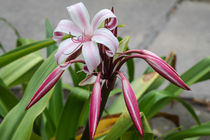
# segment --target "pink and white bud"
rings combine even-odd
[[[132,120],[134,123],[138,131],[143,138],[144,133],[143,135],[143,132],[142,123],[139,111],[138,104],[136,98],[136,97],[132,88],[129,82],[122,73],[118,71],[119,76],[120,74],[121,79],[123,92],[125,101],[127,108]]]
[[[153,53],[147,50],[141,50],[143,55],[145,55],[141,58],[145,59],[146,62],[156,71],[162,76],[168,80],[172,83],[186,90],[190,90],[190,89],[184,82],[173,68],[166,62],[160,58],[160,57]]]
[[[54,70],[52,71],[54,72],[50,73],[51,74],[47,77],[39,88],[34,95],[25,109],[26,110],[27,110],[42,98],[49,90],[53,88],[53,87],[57,82],[60,78],[65,70],[70,64],[71,63],[67,62],[58,67]]]
[[[101,90],[100,79],[101,73],[99,73],[95,82],[94,85],[92,93],[90,102],[89,117],[89,127],[90,139],[92,140],[94,136],[97,126],[100,112],[101,96]]]

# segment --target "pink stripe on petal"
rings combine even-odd
[[[95,68],[99,65],[101,60],[100,59],[99,51],[98,47],[95,42],[91,41],[83,43],[82,52],[84,58],[87,66],[88,67],[88,71],[91,73],[93,72]]]
[[[129,82],[121,72],[118,72],[119,76],[120,75],[122,83],[123,92],[125,101],[127,108],[132,120],[134,123],[138,131],[143,138],[144,133],[143,135],[143,132],[142,123],[141,118],[139,112],[138,104],[136,98],[136,97],[132,88]]]
[[[52,39],[58,43],[60,43],[62,40],[65,34],[61,32],[54,32],[53,35]]]
[[[92,93],[90,102],[89,117],[89,131],[91,140],[93,139],[97,126],[99,117],[100,110],[101,98],[101,92],[100,79],[101,73],[99,73],[95,82],[94,85]]]
[[[57,67],[44,81],[37,91],[36,92],[32,98],[29,104],[27,105],[26,110],[28,109],[42,98],[51,88],[55,85],[62,75],[64,71],[65,70],[63,70],[59,67]]]
[[[116,17],[113,13],[113,12],[107,9],[102,9],[104,10],[99,11],[94,17],[91,24],[93,31],[94,31],[99,27],[102,22],[109,18],[111,18],[111,21],[108,25],[109,29],[112,30],[117,26],[117,21]]]
[[[83,71],[88,74],[90,73],[88,69],[87,65],[83,65]]]
[[[168,64],[168,63],[161,59],[159,56],[152,52],[147,50],[141,50],[139,51],[143,53],[142,54],[151,56],[152,57],[159,59],[160,61],[166,65],[168,65],[169,68],[175,73],[179,76],[177,72],[169,65]]]
[[[56,38],[57,36],[60,37],[59,34],[61,35],[61,34],[65,35],[63,34],[70,34],[74,36],[79,36],[83,33],[82,32],[79,27],[75,25],[72,21],[65,19],[63,20],[61,20],[58,24],[54,31],[54,37],[52,38]]]
[[[81,2],[79,3],[78,3],[68,7],[67,8],[68,11],[71,16],[72,19],[77,26],[80,27],[81,31],[87,33],[91,32],[90,31],[90,19],[89,14],[86,8],[82,2]]]
[[[107,26],[105,27],[108,28],[110,30],[112,30],[116,28],[117,24],[117,18],[111,18],[111,20],[109,21]]]
[[[107,54],[108,55],[111,57],[115,54],[119,45],[119,43],[117,39],[113,34],[112,32],[107,29],[103,28],[96,30],[92,38],[92,40],[96,42],[104,45],[112,52],[111,55],[108,51]]]
[[[63,61],[79,49],[80,49],[81,45],[81,43],[77,43],[73,42],[71,38],[69,39],[67,39],[63,41],[59,44],[59,47],[57,53],[55,54],[56,60],[59,65],[62,64]]]
[[[179,76],[173,68],[163,60],[161,59],[156,58],[151,56],[146,56],[145,59],[151,67],[161,75],[171,82],[179,87],[180,87],[186,90],[190,90],[190,89]]]

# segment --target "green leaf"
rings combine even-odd
[[[118,24],[117,27],[122,28],[120,27],[125,27],[127,25],[122,24]]]
[[[56,84],[53,91],[52,92],[52,97],[50,99],[48,106],[45,110],[44,113],[46,117],[46,119],[47,119],[45,124],[46,130],[45,130],[48,135],[48,138],[52,138],[50,137],[54,136],[54,135],[56,131],[56,127],[57,129],[59,121],[63,108],[63,97],[62,82],[60,79]]]
[[[126,132],[121,136],[121,140],[153,140],[154,134],[153,136],[153,132],[146,118],[142,112],[142,122],[144,133],[144,139],[140,136],[138,131],[137,130],[134,125]]]
[[[110,97],[118,93],[121,93],[122,91],[122,89],[118,88],[113,89],[110,93],[109,97]]]
[[[207,75],[203,77],[197,81],[196,82],[196,83],[208,80],[210,79],[210,72],[206,74]]]
[[[18,38],[16,42],[16,47],[21,47],[23,45],[29,44],[33,42],[34,42],[36,41],[26,38]]]
[[[39,41],[24,45],[13,50],[6,53],[1,56],[0,57],[0,68],[18,59],[19,58],[20,58],[28,54],[36,51],[45,47],[47,47],[53,44],[55,44],[55,41],[51,39],[49,39],[45,40]]]
[[[53,37],[53,30],[52,25],[51,25],[49,20],[47,19],[45,19],[45,26],[46,34],[46,38],[49,39],[52,37]],[[51,56],[50,55],[57,47],[57,45],[55,44],[50,45],[47,49],[47,56]]]
[[[5,84],[9,86],[10,87],[22,83],[20,82],[25,82],[30,80],[31,77],[35,71],[40,65],[43,61],[43,58],[37,53],[32,53],[17,60],[11,63],[0,70],[0,74],[2,79],[4,80]],[[26,77],[25,75],[26,73]]]
[[[62,114],[60,118],[59,124],[56,133],[56,140],[64,140],[75,139],[79,123],[80,117],[79,117],[85,103],[88,100],[89,96],[88,91],[78,87],[73,87],[69,85],[68,87],[66,86],[71,92],[64,107]]]
[[[123,38],[119,37],[120,42],[119,40],[119,46],[117,50],[118,53],[122,53],[126,51],[128,49],[128,45],[130,38],[131,37],[127,36],[126,37],[122,39]],[[116,59],[119,55],[120,54],[115,54],[114,59]]]
[[[51,24],[49,20],[49,19],[46,18],[45,21],[45,26],[46,38],[50,38],[53,37],[53,29]]]
[[[52,97],[51,97],[48,108],[50,116],[52,117],[53,121],[55,126],[57,126],[59,118],[60,118],[61,112],[63,108],[63,97],[62,82],[60,79],[55,86]],[[53,29],[51,24],[49,20],[47,19],[45,19],[46,36],[46,38],[50,38],[53,37]],[[51,45],[47,48],[47,57],[51,55],[51,53],[57,49],[57,45],[55,44]]]
[[[199,140],[200,137],[193,137],[191,138],[185,138],[185,140]]]
[[[70,74],[73,82],[74,86],[80,86],[78,85],[86,76],[86,75],[82,70],[81,72],[82,68],[82,64],[78,63],[76,63],[75,62],[74,67],[70,66],[69,69]],[[85,88],[87,87],[82,87]]]
[[[207,76],[209,76],[210,70],[210,56],[209,56],[205,58],[192,67],[184,73],[181,77],[186,84],[187,82],[187,85],[191,85],[198,82],[202,79]],[[172,93],[174,93],[174,95],[179,95],[183,90],[181,88],[177,87],[172,84],[171,84],[164,90],[173,91],[177,91]]]
[[[54,52],[40,67],[33,76],[28,85],[26,89],[23,97],[19,103],[8,113],[2,122],[0,126],[0,139],[5,140],[29,140],[32,132],[33,126],[34,121],[39,114],[44,110],[50,98],[51,94],[51,93],[46,94],[42,99],[33,106],[27,111],[25,111],[25,108],[29,102],[33,95],[40,86],[42,83],[46,78],[53,70],[57,65],[54,59]]]
[[[89,106],[90,98],[87,100],[86,100],[84,104],[82,109],[81,110],[79,119],[78,126],[82,127],[85,123],[86,125],[87,119],[88,121],[89,110]],[[63,83],[63,88],[70,91],[70,93],[73,87],[68,84]],[[89,90],[87,90],[83,88],[81,89],[86,90],[86,93],[89,97],[90,93],[89,95]],[[76,89],[77,89],[75,86],[74,90],[76,93]],[[79,89],[82,87],[78,87]]]
[[[4,117],[6,116],[6,115],[9,111],[11,109],[17,104],[19,100],[18,99],[10,90],[5,84],[1,78],[0,81],[0,115]]]
[[[167,136],[165,139],[165,140],[169,140],[180,139],[189,138],[199,136],[209,136],[210,134],[210,122],[206,122],[208,123],[204,123],[199,126],[196,126],[189,129],[183,130],[179,132],[175,133],[172,134]]]
[[[171,93],[166,91],[163,91],[153,90],[143,97],[141,101],[139,106],[141,106],[142,110],[148,118],[150,118],[154,116],[159,108],[159,104],[161,104],[170,101],[174,99],[181,103],[187,110],[192,116],[198,125],[200,125],[200,121],[193,108],[188,104],[181,99],[175,96],[171,95]],[[155,114],[153,114],[154,112]]]
[[[47,108],[45,109],[44,114],[46,118],[45,124],[42,120],[42,123],[44,123],[42,127],[46,130],[43,130],[42,135],[45,135],[43,134],[44,132],[46,133],[45,136],[49,139],[55,135],[56,128],[58,125],[59,121],[63,108],[63,97],[62,82],[60,79],[56,84],[53,91],[52,96],[50,100]],[[45,22],[46,38],[51,38],[53,35],[53,30],[52,26],[49,21],[50,20],[46,19]],[[53,51],[54,51],[57,49],[57,45],[55,44],[51,44],[47,49],[47,57],[49,57]]]
[[[127,61],[126,62],[128,72],[129,82],[132,82],[134,80],[135,70],[135,64],[133,59],[131,59]]]
[[[193,108],[187,103],[183,100],[177,97],[174,98],[183,105],[188,111],[192,116],[199,126],[201,123],[198,116],[196,114]]]
[[[47,107],[42,114],[41,122],[40,127],[41,134],[43,137],[43,138],[47,140],[54,136],[55,134],[56,127],[54,122],[53,120],[53,116],[50,115],[52,114],[48,111]],[[49,92],[51,92],[55,91],[53,90],[51,91]],[[49,102],[50,104],[50,101]]]
[[[35,133],[32,133],[30,140],[43,140],[40,136]]]
[[[18,31],[15,27],[15,26],[11,24],[8,20],[2,17],[0,17],[0,21],[2,21],[6,23],[15,33],[18,39],[19,37],[20,39],[20,35]]]
[[[147,117],[150,118],[152,117],[163,108],[166,104],[171,103],[169,102],[173,99],[166,98],[164,99],[165,96],[171,96],[175,97],[182,93],[183,89],[179,88],[172,84],[170,84],[162,91],[158,91],[165,94],[158,94],[162,96],[156,96],[154,92],[149,93],[143,97],[140,101],[140,106],[147,112],[144,112]],[[202,60],[195,65],[183,74],[181,77],[185,82],[187,85],[191,85],[197,82],[208,74],[210,70],[210,57],[206,57],[206,58]],[[155,104],[155,102],[160,102],[152,109],[151,109],[151,105]],[[148,111],[147,109],[144,108],[148,108],[152,111]],[[152,103],[151,100],[154,100]],[[146,105],[141,105],[141,104],[145,104]]]
[[[58,123],[61,113],[63,109],[63,97],[62,82],[60,79],[55,86],[54,89],[53,94],[50,100],[49,104],[48,109],[50,113],[52,118],[55,125],[56,127],[58,124]]]
[[[110,131],[105,137],[103,140],[115,140],[121,137],[122,140],[124,140],[129,139],[129,138],[133,140],[133,136],[130,135],[134,133],[129,130],[130,131],[126,132],[133,124],[132,121],[128,112],[126,112],[122,114],[119,119],[115,124]],[[142,124],[145,137],[145,140],[152,140],[153,138],[153,133],[147,120],[147,119],[143,113],[140,113],[142,120]],[[134,135],[139,139],[134,139],[135,140],[142,140],[138,132],[138,135]],[[134,126],[131,130],[135,129]]]

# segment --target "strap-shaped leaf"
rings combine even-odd
[[[105,136],[103,140],[115,140],[119,138],[120,138],[120,136],[128,138],[126,136],[127,133],[124,132],[126,132],[132,125],[133,127],[133,125],[132,121],[128,112],[126,112],[122,114],[119,119],[112,128],[109,133]],[[145,140],[149,139],[147,140],[152,140],[153,138],[153,133],[147,120],[147,119],[143,113],[141,111],[140,115],[142,119],[143,128],[144,132],[144,138]],[[141,135],[137,135],[138,140],[142,140],[143,139],[139,136]],[[125,133],[125,135],[123,135],[124,133]]]
[[[53,37],[53,29],[51,24],[49,20],[47,19],[45,19],[45,26],[46,34],[46,38],[49,39]],[[51,56],[50,55],[57,47],[57,45],[55,44],[50,45],[47,49],[47,56]]]
[[[22,83],[20,82],[25,82],[29,80],[35,71],[38,67],[36,66],[41,66],[39,65],[43,62],[43,58],[38,53],[33,53],[19,59],[9,64],[0,70],[0,75],[3,80],[4,80],[5,84],[9,86],[10,87]]]
[[[203,123],[199,126],[195,126],[189,129],[183,130],[179,132],[168,135],[165,139],[166,140],[171,140],[189,138],[199,136],[209,136],[210,134],[210,122],[206,122],[208,123]]]
[[[4,117],[9,111],[11,109],[18,103],[18,99],[10,90],[3,81],[4,80],[0,79],[0,115]]]
[[[161,91],[155,90],[150,92],[140,101],[140,105],[142,108],[142,112],[143,110],[146,115],[147,113],[148,118],[154,117],[153,116],[158,112],[155,110],[159,110],[159,104],[161,104],[175,99],[176,100],[183,105],[192,116],[198,125],[200,125],[200,121],[193,108],[187,103],[181,99],[175,96],[171,95],[172,94],[166,91]],[[154,112],[155,114],[153,114]]]
[[[49,45],[55,44],[55,41],[51,39],[49,39],[45,40],[39,41],[24,45],[13,50],[6,53],[1,56],[0,57],[0,68],[18,59],[19,58],[20,58],[28,54],[43,48],[46,47],[51,46]]]
[[[59,123],[57,129],[55,139],[58,140],[64,140],[75,139],[79,123],[80,118],[80,114],[83,108],[83,106],[88,99],[89,97],[89,91],[78,87],[73,87],[69,85],[64,87],[68,88],[71,91],[69,96],[67,100],[61,115]]]
[[[39,114],[44,110],[49,100],[51,94],[49,93],[44,97],[35,105],[27,111],[25,111],[25,108],[36,91],[44,80],[53,70],[57,65],[54,59],[54,52],[40,67],[33,76],[28,85],[25,91],[24,95],[22,99],[6,116],[2,122],[0,126],[0,139],[5,140],[25,140],[30,139],[30,138],[32,131],[34,121]]]
[[[58,124],[61,113],[63,109],[63,94],[62,83],[61,78],[56,84],[53,91],[52,96],[49,102],[48,106],[45,110],[43,115],[46,115],[42,117],[46,117],[46,122],[42,121],[42,127],[43,127],[42,131],[42,135],[47,135],[45,136],[49,139],[53,136],[55,135],[56,128]],[[51,25],[49,20],[47,19],[46,18],[45,22],[46,38],[51,38],[53,35],[53,30],[52,25]],[[49,57],[53,51],[54,51],[57,49],[57,45],[55,44],[53,44],[48,47],[47,48],[47,57]]]
[[[159,96],[156,96],[153,91],[149,93],[142,98],[139,103],[140,103],[139,105],[144,111],[144,112],[148,118],[151,118],[158,112],[167,104],[173,99],[171,98],[164,98],[167,96],[176,97],[180,94],[182,93],[183,89],[177,87],[171,84],[169,86],[164,89],[164,91],[159,91],[159,92],[164,94],[159,94]],[[197,82],[204,77],[209,74],[210,70],[210,57],[206,57],[206,58],[202,60],[195,65],[183,74],[181,77],[186,83],[187,85],[191,85]],[[155,104],[156,105],[152,110],[151,107]],[[157,104],[156,103],[159,102],[159,104]],[[153,101],[153,102],[150,101],[154,100]],[[146,105],[143,105],[144,104]]]

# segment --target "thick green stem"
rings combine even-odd
[[[99,118],[99,121],[102,115],[108,99],[109,95],[111,91],[114,87],[116,79],[116,77],[112,78],[111,78],[108,83],[108,85],[106,85],[106,83],[103,84],[101,92],[101,104]],[[89,126],[88,121],[85,127],[85,131],[84,129],[83,135],[81,139],[82,140],[90,140],[89,130]]]

